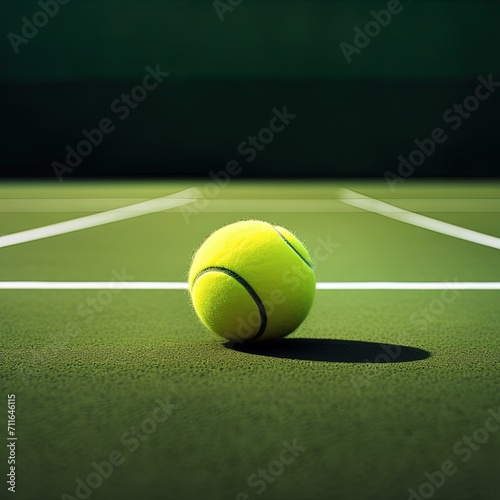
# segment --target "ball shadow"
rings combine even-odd
[[[351,340],[291,338],[286,338],[275,341],[263,343],[242,343],[228,342],[224,344],[226,348],[245,353],[254,355],[301,360],[343,363],[396,363],[416,361],[426,359],[432,354],[425,350],[413,347],[400,345]]]

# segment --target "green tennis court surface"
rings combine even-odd
[[[496,500],[499,491],[498,458],[500,450],[500,290],[460,290],[456,283],[500,282],[500,250],[411,225],[343,203],[342,188],[478,233],[500,238],[500,185],[496,183],[425,183],[408,181],[391,191],[385,183],[232,183],[221,189],[207,183],[8,183],[0,187],[0,237],[158,198],[195,186],[204,196],[196,203],[0,249],[0,281],[83,282],[106,282],[101,290],[0,290],[1,368],[3,439],[7,438],[7,395],[16,394],[16,499],[90,498],[95,499],[407,499],[414,490],[414,498]],[[318,290],[310,316],[292,336],[270,347],[230,348],[203,328],[192,312],[187,290],[122,290],[116,282],[185,282],[192,252],[210,232],[225,224],[250,216],[293,229],[313,255],[318,282],[430,282],[443,284],[435,290]],[[7,456],[2,452],[1,473],[7,474]]]

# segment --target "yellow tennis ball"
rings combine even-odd
[[[222,227],[208,237],[194,255],[189,274],[189,288],[194,308],[200,319],[211,331],[227,339],[241,342],[274,339],[286,336],[297,328],[309,313],[315,293],[315,276],[309,255],[303,244],[287,229],[257,220],[245,220]]]

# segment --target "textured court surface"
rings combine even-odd
[[[176,209],[0,249],[0,281],[85,281],[185,281],[192,251],[211,231],[224,224],[250,216],[293,229],[314,255],[318,281],[442,281],[443,291],[319,290],[309,318],[291,338],[269,348],[228,349],[200,325],[192,313],[186,290],[114,290],[0,290],[2,419],[6,419],[7,394],[15,393],[17,405],[17,498],[171,499],[255,499],[407,499],[409,487],[438,499],[496,499],[500,490],[498,474],[500,403],[500,291],[456,291],[452,282],[500,281],[500,251],[415,227],[339,203],[340,186],[478,232],[500,237],[500,186],[496,184],[426,184],[408,181],[392,192],[384,184],[238,184],[236,180],[193,213]],[[0,189],[0,234],[5,235],[160,197],[193,186],[187,183],[75,184],[4,184]],[[421,485],[429,480],[424,474],[440,470],[448,459],[455,465],[440,487]],[[122,457],[111,473],[97,474],[92,464],[110,460],[110,455]],[[91,483],[91,490],[77,489],[78,479]],[[292,448],[295,439],[296,451],[283,454],[285,440]],[[8,471],[2,451],[1,473]]]

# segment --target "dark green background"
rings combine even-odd
[[[402,10],[348,65],[339,48],[341,42],[353,43],[354,26],[362,27],[372,19],[369,11],[385,9],[388,2],[244,0],[220,22],[211,1],[110,1],[70,0],[44,28],[15,54],[7,37],[8,32],[21,33],[23,15],[29,18],[40,8],[34,1],[2,1],[0,31],[4,39],[0,46],[1,169],[4,176],[55,176],[50,163],[64,160],[66,145],[74,146],[82,139],[81,130],[95,127],[103,117],[112,117],[118,126],[70,176],[139,175],[206,176],[210,170],[222,170],[229,160],[238,159],[237,146],[249,135],[253,135],[268,124],[272,108],[285,106],[298,117],[252,162],[244,165],[243,176],[382,176],[386,170],[396,170],[398,154],[408,155],[416,138],[428,137],[434,128],[442,126],[442,112],[474,91],[478,74],[500,80],[499,36],[500,2],[429,2],[401,0]],[[495,93],[416,170],[414,176],[474,176],[497,175],[500,98]],[[158,65],[171,75],[123,122],[109,110],[111,102],[141,82],[146,66]]]

